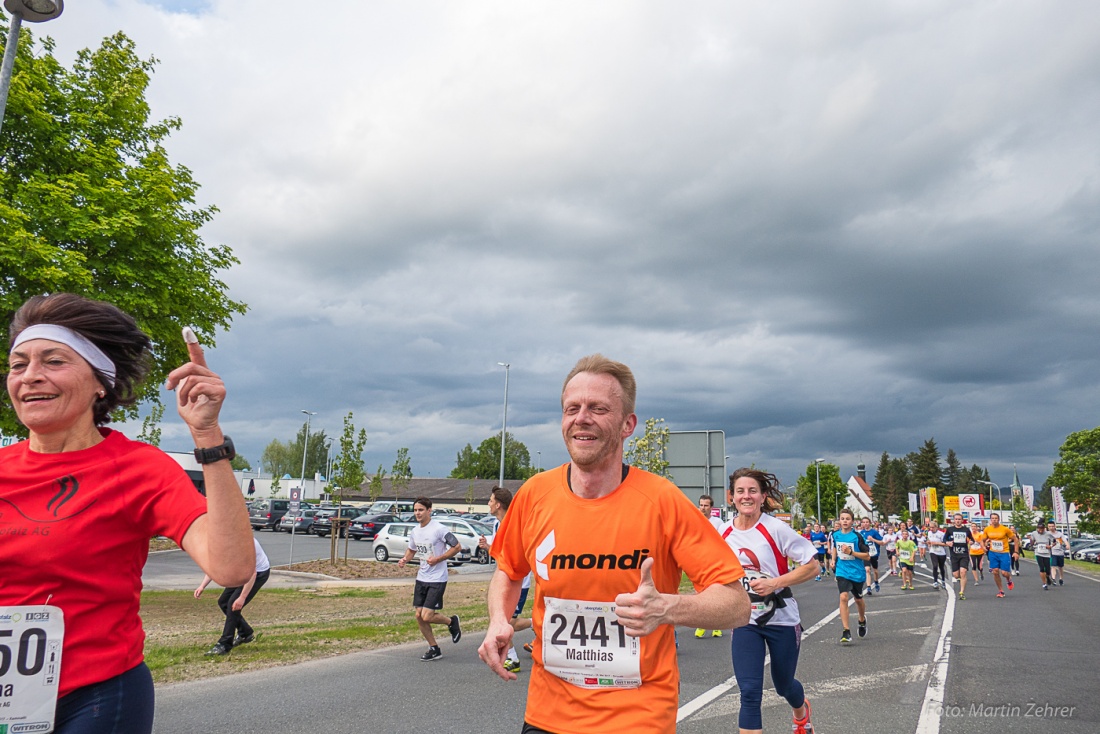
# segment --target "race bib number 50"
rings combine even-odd
[[[634,688],[641,686],[640,663],[640,639],[626,635],[625,629],[618,623],[614,603],[564,599],[544,596],[545,610],[542,629],[543,666],[547,671],[576,686],[595,689]]]
[[[63,614],[60,608],[51,606],[0,607],[0,732],[11,734],[44,734],[53,730],[64,632]]]

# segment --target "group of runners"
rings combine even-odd
[[[885,555],[888,568],[882,568],[882,575],[897,576],[901,581],[903,590],[914,590],[913,571],[918,564],[931,571],[933,588],[949,588],[957,584],[959,599],[965,600],[969,577],[975,585],[981,585],[988,566],[998,590],[997,597],[1002,598],[1014,588],[1013,576],[1019,576],[1019,559],[1023,552],[1023,540],[1013,527],[1002,524],[998,513],[992,513],[989,524],[983,527],[976,523],[967,524],[961,514],[957,513],[942,528],[935,519],[917,526],[911,519],[903,523],[874,523],[868,518],[861,518],[858,530],[862,540],[858,557],[864,564],[864,593],[871,595],[880,591],[880,558]],[[1068,538],[1051,521],[1042,523],[1028,536],[1040,573],[1042,588],[1046,590],[1055,585],[1064,585],[1064,558],[1069,549]],[[806,525],[801,534],[815,546],[818,569],[817,581],[836,572],[836,559],[847,560],[844,553],[837,554],[838,533],[850,541],[847,534],[854,519],[843,511],[830,530],[822,524]],[[858,575],[852,566],[848,575]]]

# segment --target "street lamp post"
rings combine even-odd
[[[538,455],[537,464],[537,473],[542,471],[541,470],[541,451],[537,451],[537,457]]]
[[[331,487],[332,479],[332,461],[331,448],[334,440],[330,437],[326,441],[326,450],[327,454],[325,479]]]
[[[994,488],[997,490],[997,498],[999,503],[1002,502],[1001,495],[1001,488],[995,482],[981,480],[977,480],[977,483],[989,486],[990,488],[990,511],[992,511],[992,492]],[[1000,509],[1003,510],[1003,503]]]
[[[817,498],[817,521],[822,523],[821,506],[820,483],[820,472],[819,468],[820,464],[826,460],[823,458],[818,458],[814,460],[815,467]]]
[[[309,434],[310,418],[317,413],[302,409],[301,412],[307,414],[306,430],[303,445],[303,460],[302,464],[299,503],[299,509],[301,500],[304,496],[305,492],[304,488],[305,478],[304,474],[305,468],[308,444]],[[291,532],[290,555],[289,566],[293,568],[293,552],[297,517],[291,523]]]
[[[506,375],[504,391],[504,406],[501,439],[501,453],[499,482],[498,486],[503,487],[505,467],[505,454],[506,434],[507,416],[508,394],[510,363],[497,362],[497,364],[505,368]]]
[[[306,428],[303,445],[303,454],[301,474],[301,484],[302,496],[304,497],[305,470],[309,436],[309,430],[311,417],[317,413],[302,409],[301,412],[307,415],[307,419]]]
[[[45,22],[56,18],[63,12],[64,4],[63,0],[4,0],[4,6],[11,14],[11,18],[4,57],[0,71],[0,129],[1,131],[7,101],[22,22]]]

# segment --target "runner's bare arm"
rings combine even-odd
[[[517,604],[521,592],[522,580],[515,581],[498,568],[494,574],[488,591],[487,604],[490,621],[486,636],[478,651],[479,656],[490,668],[495,673],[504,680],[517,680],[516,674],[505,670],[503,664],[512,641],[514,630],[511,624],[511,616]]]
[[[207,513],[196,519],[182,538],[181,545],[202,570],[221,585],[226,587],[243,585],[255,569],[255,557],[251,527],[241,491],[228,460],[202,465],[207,499]],[[191,361],[169,373],[166,388],[176,391],[178,413],[189,428],[196,447],[207,448],[218,446],[225,440],[218,421],[226,393],[225,385],[219,376],[208,368],[203,351],[192,331],[188,327],[183,334]]]

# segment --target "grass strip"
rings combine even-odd
[[[220,636],[225,619],[217,605],[217,594],[209,592],[197,601],[188,591],[151,591],[142,594],[142,617],[146,631],[145,657],[156,684],[194,680],[306,661],[423,640],[413,617],[411,585],[368,589],[309,590],[289,589],[262,589],[244,611],[245,617],[257,632],[256,641],[236,648],[225,656],[205,656]],[[465,634],[484,631],[488,621],[485,601],[487,582],[452,582],[447,588],[444,615],[460,614]],[[448,638],[445,627],[436,627],[439,637]]]

